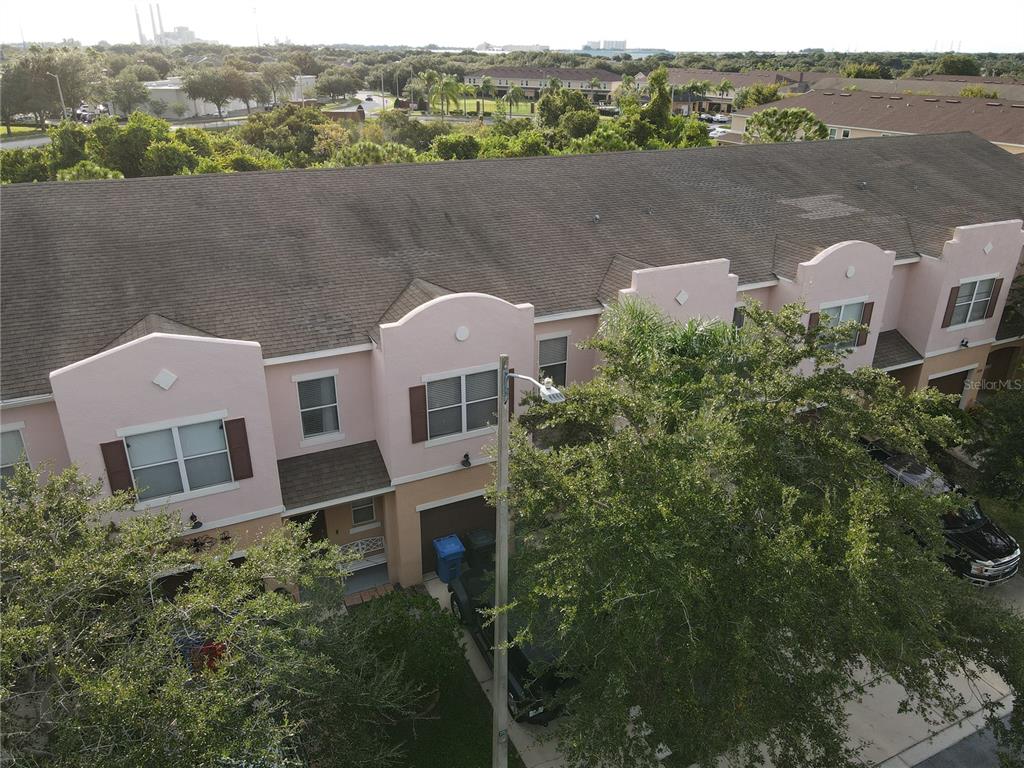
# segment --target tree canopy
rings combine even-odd
[[[401,762],[401,746],[391,729],[396,722],[420,717],[443,682],[463,663],[454,623],[429,597],[400,593],[350,615],[341,610],[343,585],[340,556],[328,542],[310,542],[307,528],[288,523],[247,546],[242,559],[215,535],[186,546],[179,515],[132,515],[128,496],[97,499],[98,487],[70,469],[41,483],[25,463],[5,483],[0,500],[0,545],[5,581],[0,603],[5,637],[0,653],[0,695],[5,756],[20,765],[71,768],[178,768],[184,765],[289,766],[391,766]],[[293,599],[296,588],[306,593],[303,603]]]
[[[828,138],[828,128],[813,113],[804,108],[781,108],[769,107],[753,114],[747,119],[744,134],[745,140],[750,143],[773,143],[799,141],[821,140]]]
[[[559,674],[575,681],[558,695],[566,707],[557,738],[571,765],[648,766],[659,745],[669,747],[679,764],[715,765],[723,755],[740,764],[856,766],[856,747],[848,746],[844,705],[887,676],[904,687],[909,710],[952,715],[964,702],[948,681],[955,674],[977,681],[980,667],[995,669],[1018,695],[1024,685],[1024,618],[956,578],[939,559],[944,547],[940,518],[958,499],[931,496],[894,484],[859,441],[868,436],[922,457],[927,443],[946,444],[959,437],[957,409],[935,390],[906,392],[896,380],[875,369],[844,370],[842,344],[855,325],[804,327],[804,307],[788,306],[775,314],[748,303],[742,329],[718,322],[674,323],[643,302],[629,300],[608,310],[593,345],[604,361],[595,380],[567,388],[565,404],[549,405],[530,395],[530,410],[513,429],[509,495],[517,539],[511,571],[520,641],[547,646]],[[1020,746],[1024,715],[1017,709],[1009,736]]]

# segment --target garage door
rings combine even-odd
[[[968,375],[971,371],[963,371],[945,376],[929,379],[928,386],[935,388],[944,394],[949,395],[954,395],[961,397],[963,394]]]
[[[473,529],[482,528],[495,533],[495,509],[481,496],[420,512],[422,551],[422,568],[424,573],[436,570],[436,555],[432,543],[434,539],[451,534],[462,535]]]

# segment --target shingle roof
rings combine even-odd
[[[943,98],[958,98],[961,91],[966,85],[981,85],[987,90],[997,92],[1000,99],[1018,102],[1024,100],[1024,82],[1007,81],[993,82],[981,81],[968,83],[948,80],[922,79],[907,79],[889,80],[858,78],[842,78],[833,74],[819,79],[813,84],[815,89],[819,91],[830,90],[839,91],[845,88],[855,88],[861,91],[902,95],[911,94],[939,96]]]
[[[532,302],[538,316],[600,307],[610,263],[617,254],[656,266],[727,257],[741,284],[792,274],[794,256],[847,239],[864,239],[905,257],[920,251],[937,257],[956,226],[1024,217],[1024,166],[1002,150],[969,134],[699,149],[171,177],[4,186],[0,214],[3,278],[0,282],[0,356],[3,399],[47,393],[49,372],[95,353],[151,312],[221,338],[259,341],[267,358],[366,343],[378,322],[416,277],[454,292],[484,291],[514,303]],[[825,196],[832,202],[816,213],[813,200]]]
[[[883,369],[923,362],[923,356],[914,348],[912,344],[903,337],[898,330],[888,330],[879,334],[872,363],[873,367]]]
[[[283,504],[288,511],[382,489],[390,486],[391,480],[375,440],[352,445],[279,460],[278,465]]]
[[[177,322],[171,319],[155,313],[150,313],[115,338],[99,351],[105,351],[155,332],[163,333],[192,336],[210,337],[210,333]]]
[[[691,81],[709,81],[712,85],[712,92],[708,94],[714,96],[714,87],[724,80],[730,81],[735,88],[748,87],[755,84],[767,85],[776,84],[784,85],[797,82],[801,73],[760,70],[753,70],[746,72],[722,72],[708,69],[668,68],[668,80],[670,85],[681,86]],[[638,76],[638,81],[643,82],[650,74]]]
[[[771,108],[807,108],[827,125],[916,134],[970,131],[987,140],[1024,146],[1024,102],[968,98],[955,98],[849,91],[817,90],[762,105],[740,113],[747,115]]]
[[[622,78],[621,74],[598,68],[569,68],[547,67],[510,67],[494,66],[484,68],[466,73],[466,77],[478,77],[488,76],[492,78],[511,79],[536,79],[547,80],[551,78],[557,78],[563,81],[581,81],[588,82],[595,77],[603,82],[619,82]]]

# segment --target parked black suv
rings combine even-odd
[[[943,560],[957,573],[979,586],[990,586],[1006,581],[1018,573],[1021,557],[1020,547],[1012,537],[983,513],[977,501],[966,496],[961,488],[914,458],[893,452],[877,443],[868,443],[868,450],[871,456],[881,462],[887,473],[903,485],[914,487],[929,495],[952,493],[959,495],[963,500],[956,513],[944,515],[943,532],[952,552],[943,556]]]
[[[508,691],[507,706],[512,717],[515,721],[546,725],[558,715],[558,708],[552,708],[549,703],[561,682],[553,666],[555,654],[548,649],[537,645],[515,644],[508,648]],[[480,613],[480,609],[493,607],[493,571],[470,567],[448,585],[451,609],[455,617],[466,626],[474,642],[489,665],[493,667],[493,624],[484,625],[486,618]],[[509,622],[509,641],[513,639],[519,628],[512,613]]]

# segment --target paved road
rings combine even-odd
[[[0,149],[4,150],[17,149],[24,149],[34,147],[44,146],[50,142],[49,136],[36,136],[30,138],[6,140],[0,143]]]

